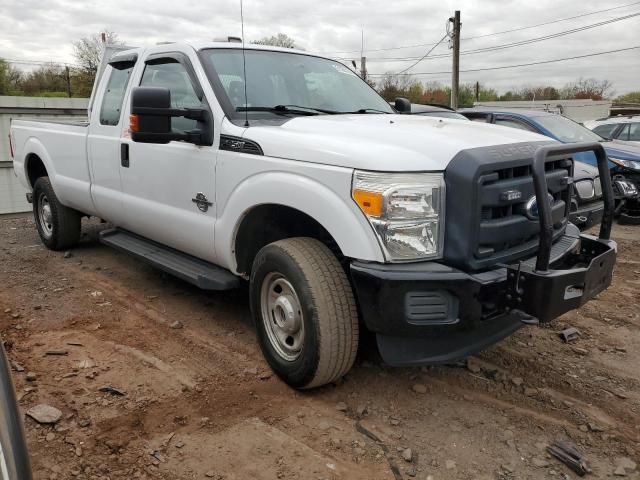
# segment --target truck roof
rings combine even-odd
[[[133,53],[140,53],[150,49],[162,49],[157,47],[167,47],[167,50],[171,50],[171,46],[188,46],[197,51],[208,49],[242,49],[244,44],[237,42],[223,42],[219,41],[209,42],[201,42],[169,42],[143,47],[135,47],[121,50],[112,55],[112,58],[119,55]],[[313,54],[303,50],[279,47],[267,45],[262,45],[247,43],[243,47],[247,50],[254,50],[275,51],[289,53],[295,53],[324,58],[329,58],[321,55]]]

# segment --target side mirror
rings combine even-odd
[[[400,113],[410,113],[411,111],[411,103],[408,99],[400,97],[399,97],[395,99],[394,108]]]
[[[210,117],[209,111],[205,108],[171,108],[171,95],[169,89],[161,87],[134,87],[132,91],[130,123],[131,138],[135,142],[165,144],[175,140],[180,140],[199,145],[211,145],[213,141],[212,128],[197,129],[184,132],[173,131],[171,127],[171,118],[176,117],[184,117],[208,124]]]

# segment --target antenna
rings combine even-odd
[[[245,118],[245,122],[244,126],[249,128],[248,115],[248,110],[247,83],[246,66],[245,43],[244,27],[243,12],[243,0],[240,0],[241,26],[242,44],[243,66],[244,86],[245,106],[244,104]]]

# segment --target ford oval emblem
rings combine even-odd
[[[527,201],[525,208],[525,214],[529,219],[533,220],[537,220],[539,216],[538,206],[536,197],[534,196]],[[553,205],[555,201],[553,196],[548,193],[547,196],[547,201],[550,206],[554,206]]]

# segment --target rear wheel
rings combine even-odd
[[[358,318],[354,296],[346,274],[334,254],[323,244],[317,240],[309,238],[293,238],[275,242],[264,247],[258,252],[253,265],[250,287],[251,307],[262,351],[270,365],[277,375],[294,388],[312,388],[335,381],[348,372],[354,362],[358,345]]]
[[[49,248],[53,250],[62,250],[73,246],[79,242],[81,230],[81,214],[77,211],[62,205],[55,194],[48,177],[41,177],[36,180],[33,190],[33,211],[36,224],[42,242]]]

